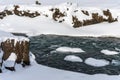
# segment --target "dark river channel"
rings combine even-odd
[[[90,37],[70,37],[66,36],[48,35],[39,35],[41,36],[30,37],[30,49],[32,53],[36,56],[36,61],[40,64],[45,65],[47,66],[56,68],[66,70],[78,72],[89,74],[101,74],[116,75],[120,74],[120,54],[110,55],[108,55],[101,53],[101,50],[108,50],[115,51],[119,53],[120,53],[120,40],[119,38],[109,37],[100,37],[96,38]],[[109,63],[109,64],[104,66],[98,67],[92,66],[85,63],[85,61],[87,58],[102,59],[110,62]],[[80,48],[86,52],[79,53],[65,52],[60,52],[54,51],[58,48],[64,46],[74,48]],[[73,62],[64,60],[64,58],[68,55],[74,55],[79,57],[84,61],[82,62]],[[114,63],[112,62],[113,60],[115,61]]]

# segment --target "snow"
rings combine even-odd
[[[8,59],[3,62],[3,65],[6,67],[14,67],[16,59],[17,59],[17,57],[15,53],[11,53],[11,54]]]
[[[37,79],[42,80],[49,80],[47,79],[52,80],[57,80],[55,79],[60,80],[81,80],[79,79],[86,80],[97,80],[95,79],[100,80],[118,80],[120,79],[120,75],[110,76],[112,75],[99,74],[91,75],[80,73],[73,72],[61,70],[57,69],[44,66],[36,64],[34,61],[31,65],[31,66],[25,68],[21,68],[21,66],[17,66],[16,68],[19,68],[14,72],[9,72],[0,74],[0,80],[39,80]]]
[[[29,39],[21,36],[18,36],[20,37],[12,35],[11,33],[0,30],[0,43],[6,41],[8,39],[14,39],[15,41],[15,45],[17,41],[29,41]]]
[[[23,1],[19,0],[0,0],[0,4],[2,5],[15,4],[27,4],[28,5],[35,4],[35,1],[41,1],[39,0],[21,0]]]
[[[66,22],[62,24],[60,23],[54,22],[50,17],[48,18],[43,17],[43,16],[30,19],[31,18],[23,17],[19,17],[14,15],[5,17],[3,20],[0,20],[0,30],[4,30],[2,31],[0,31],[0,42],[4,40],[9,37],[13,37],[14,38],[12,34],[8,33],[7,32],[11,32],[25,33],[30,36],[33,36],[43,34],[55,34],[59,35],[76,36],[92,36],[96,37],[103,36],[107,36],[120,37],[120,17],[119,19],[120,13],[120,8],[119,3],[120,5],[120,0],[69,0],[69,2],[72,2],[79,3],[75,6],[74,4],[74,7],[70,7],[70,11],[68,12],[67,13],[69,17],[64,19],[66,20]],[[1,73],[0,76],[0,80],[45,80],[81,80],[79,79],[86,80],[120,80],[120,75],[114,75],[114,76],[102,74],[90,75],[81,73],[77,73],[68,71],[60,70],[44,66],[40,65],[37,64],[34,60],[35,59],[30,58],[32,62],[30,67],[23,68],[19,65],[16,66],[16,70],[15,72],[3,71],[2,75]],[[80,7],[80,10],[83,9],[89,10],[98,11],[104,8],[110,8],[113,14],[113,16],[118,16],[118,22],[113,23],[109,24],[107,23],[103,23],[87,26],[75,29],[71,26],[71,22],[70,20],[73,9],[79,9],[79,8],[75,8],[77,7],[78,4]],[[0,0],[0,11],[3,11],[5,8],[10,8],[10,10],[13,9],[9,6],[12,4],[19,4],[22,6],[21,10],[28,9],[32,9],[31,12],[36,10],[38,11],[42,11],[42,15],[48,13],[46,14],[51,15],[48,10],[49,9],[54,6],[34,6],[35,0]],[[109,62],[101,59],[87,58],[89,59],[85,60],[86,64],[97,67],[105,66],[109,64]],[[40,0],[40,2],[44,5],[54,5],[65,2],[68,2],[68,0],[49,0],[51,1],[45,0]],[[119,54],[118,53],[118,52],[107,50],[103,50],[104,54],[109,55]],[[71,58],[71,57],[68,59],[72,60],[73,59],[77,60],[79,60],[81,59],[75,56],[73,57],[72,55],[72,59]],[[74,48],[69,48],[68,51],[75,52],[73,51],[77,51],[77,50],[73,49]],[[60,6],[59,4],[60,9],[61,7],[62,9],[68,7],[69,6]],[[115,61],[111,62],[114,64],[118,64],[120,62]],[[80,18],[86,19],[86,16],[83,17],[79,15]],[[73,15],[77,15],[81,12],[79,12]],[[17,40],[21,39],[22,38],[17,38]],[[65,47],[63,50],[63,52],[65,48],[65,52],[66,51]],[[79,48],[78,51],[79,52],[80,49]],[[8,31],[6,32],[5,32],[3,31]]]
[[[67,52],[76,53],[80,53],[84,52],[82,49],[78,48],[64,47],[60,47],[55,50],[58,52],[64,52],[69,53]]]
[[[80,57],[73,55],[67,55],[64,59],[65,61],[78,62],[83,62],[83,61]]]
[[[105,59],[99,59],[89,58],[85,60],[85,63],[92,66],[96,67],[100,67],[104,66],[109,65],[109,61],[103,60]]]
[[[101,54],[102,53],[106,55],[112,55],[119,54],[119,52],[107,50],[101,50]]]
[[[120,26],[119,28],[120,23],[120,21],[119,23],[120,18],[118,17],[118,22],[111,23],[107,23],[107,22],[97,24],[83,27],[77,28],[73,28],[72,25],[72,15],[77,16],[78,16],[80,21],[81,20],[91,19],[91,14],[90,16],[84,15],[81,12],[81,10],[86,10],[90,11],[90,13],[94,12],[98,12],[101,15],[103,15],[102,10],[106,10],[107,9],[103,9],[94,7],[77,7],[76,4],[70,5],[65,3],[63,4],[52,6],[36,6],[24,5],[20,5],[20,10],[31,10],[29,11],[33,12],[37,11],[41,13],[41,16],[35,17],[36,18],[21,17],[14,15],[8,16],[1,20],[0,21],[0,30],[6,31],[9,32],[25,33],[29,36],[33,36],[43,34],[52,34],[59,35],[76,36],[95,36],[93,37],[107,36],[120,37]],[[56,7],[60,9],[61,12],[65,12],[67,15],[68,16],[64,17],[65,21],[66,22],[60,23],[53,21],[52,16],[52,12],[48,10],[52,8],[53,8],[57,8]],[[120,13],[120,10],[118,9],[110,9],[114,17],[115,17],[120,16],[119,11]],[[2,10],[6,9],[11,10],[13,7],[11,5],[7,5],[5,6],[0,6]],[[75,9],[79,11],[77,13],[73,13]],[[46,14],[49,16],[47,17],[43,16]],[[66,10],[68,6],[69,10],[70,9],[69,11]],[[12,7],[9,7],[10,6]],[[79,15],[80,14],[82,15]],[[114,26],[115,25],[117,26]]]
[[[42,5],[54,5],[62,3],[67,2],[77,3],[79,6],[88,7],[96,7],[111,8],[120,8],[119,6],[120,2],[120,0],[110,0],[112,1],[108,0],[68,0],[70,1],[66,0],[50,0],[52,1],[44,0],[23,0],[25,1],[21,0],[23,1],[19,0],[0,0],[0,5],[16,4],[22,4],[31,5],[35,3],[35,1],[38,1],[42,3]]]
[[[0,37],[13,37],[13,35],[8,32],[2,31],[0,29]]]
[[[0,64],[2,61],[3,51],[0,49]]]

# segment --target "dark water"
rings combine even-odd
[[[61,69],[68,70],[72,71],[85,73],[90,74],[96,74],[100,73],[112,75],[116,75],[120,74],[120,54],[112,55],[108,55],[110,56],[101,53],[100,51],[104,49],[106,49],[119,52],[120,46],[120,39],[118,38],[111,38],[113,37],[106,38],[98,37],[100,38],[86,37],[69,37],[65,36],[47,35],[39,35],[41,36],[32,37],[30,38],[31,42],[31,46],[30,47],[31,51],[35,54],[36,58],[36,61],[40,64],[56,68]],[[85,64],[84,62],[87,58],[91,58],[90,57],[97,59],[102,59],[106,60],[110,62],[110,64],[102,67],[96,67]],[[76,48],[80,48],[86,52],[80,53],[66,53],[54,52],[57,48],[61,47],[64,46]],[[65,61],[64,58],[68,55],[74,55],[78,56],[83,59],[83,62],[75,62]],[[111,60],[116,60],[116,62],[115,64],[111,63],[113,61]]]

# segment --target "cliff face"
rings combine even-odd
[[[3,53],[3,54],[0,59],[1,59],[0,66],[0,68],[2,67],[4,67],[9,70],[14,71],[15,69],[15,64],[18,63],[16,64],[21,64],[23,67],[27,65],[30,65],[29,54],[29,41],[27,40],[22,40],[8,39],[4,40],[6,41],[1,42],[1,51],[2,53],[0,53],[1,55]],[[2,70],[0,69],[0,72],[2,72]]]

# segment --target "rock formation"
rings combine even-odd
[[[111,23],[117,21],[117,18],[112,16],[112,14],[110,10],[109,9],[105,10],[100,10],[97,12],[98,11],[94,12],[93,10],[93,12],[89,10],[89,11],[81,9],[82,10],[76,9],[71,10],[70,7],[65,8],[67,9],[62,8],[65,10],[62,10],[58,7],[53,7],[48,9],[48,11],[46,10],[48,12],[43,11],[43,12],[38,10],[34,11],[36,10],[21,10],[19,5],[14,5],[12,10],[8,10],[6,9],[1,12],[0,13],[0,19],[4,19],[4,17],[11,15],[16,15],[21,17],[25,17],[34,18],[38,16],[42,16],[41,15],[46,17],[51,18],[55,21],[59,22],[60,23],[64,22],[66,23],[70,22],[68,23],[75,28],[76,28],[89,25],[96,24],[100,23],[105,22]],[[38,0],[37,2],[36,0],[36,4],[39,4]],[[70,4],[71,6],[73,5],[71,4]],[[80,19],[81,18],[83,19]]]
[[[0,59],[2,59],[0,63],[0,67],[4,66],[6,69],[13,71],[15,70],[15,66],[16,62],[17,64],[21,64],[23,67],[27,65],[30,65],[29,54],[29,41],[27,40],[18,40],[12,39],[8,39],[2,42],[1,43],[1,51],[4,51],[3,52],[3,56],[0,56],[1,58]],[[7,65],[9,64],[13,64],[15,65],[9,66]],[[0,72],[3,72],[1,70],[0,68]],[[12,56],[16,56],[16,58],[14,57]],[[0,51],[0,55],[1,53]]]

